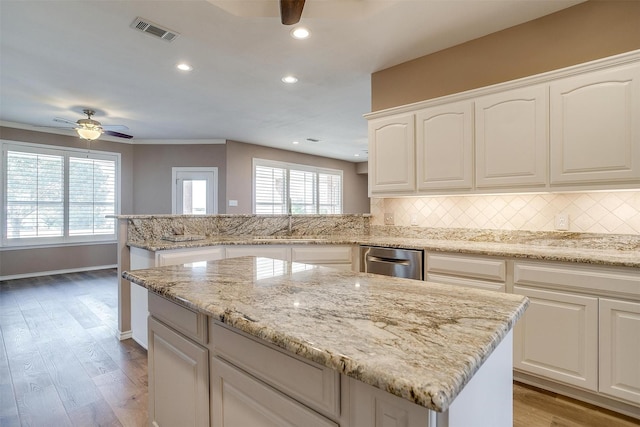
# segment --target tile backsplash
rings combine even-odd
[[[371,225],[384,225],[384,213],[393,213],[394,225],[426,227],[542,231],[553,231],[556,214],[563,213],[569,215],[569,231],[578,232],[616,234],[640,234],[640,191],[630,191],[569,193],[519,194],[433,197],[371,198]]]

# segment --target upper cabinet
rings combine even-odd
[[[416,151],[417,185],[419,191],[442,190],[471,190],[473,186],[473,106],[472,102],[467,101],[459,103],[448,104],[417,111],[416,116]]]
[[[414,114],[410,113],[369,121],[369,185],[370,193],[374,195],[379,193],[412,192],[416,189],[415,174],[415,125]]]
[[[640,64],[635,64],[574,76],[550,83],[551,121],[551,185],[581,184],[583,185],[640,180]]]
[[[478,194],[496,192],[563,191],[640,188],[640,50],[585,64],[458,94],[369,114],[369,179],[371,196],[388,196],[432,194]]]
[[[547,121],[548,113],[547,88],[543,84],[499,93],[482,97],[475,100],[476,188],[517,187],[526,186],[539,188],[545,186],[547,171]]]

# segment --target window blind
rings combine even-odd
[[[342,214],[342,171],[318,168],[281,162],[254,159],[254,213],[259,214],[285,214],[290,212],[294,214]]]
[[[53,148],[46,148],[29,144],[22,146],[3,143],[3,192],[7,195],[4,199],[3,234],[3,244],[48,243],[100,240],[115,238],[115,219],[105,217],[117,213],[118,196],[117,191],[118,155],[83,153],[81,158],[75,151]]]

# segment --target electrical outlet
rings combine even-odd
[[[392,212],[390,213],[385,213],[384,216],[384,224],[387,225],[394,225],[394,213]]]
[[[554,225],[555,229],[561,231],[565,231],[569,230],[569,215],[565,213],[560,213],[555,215]]]
[[[410,225],[413,226],[418,226],[418,215],[416,214],[412,214],[410,217]]]

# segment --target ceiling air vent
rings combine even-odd
[[[137,17],[131,25],[131,27],[138,30],[162,39],[166,41],[170,42],[177,38],[179,34],[171,30],[162,27],[150,21],[143,18]]]

